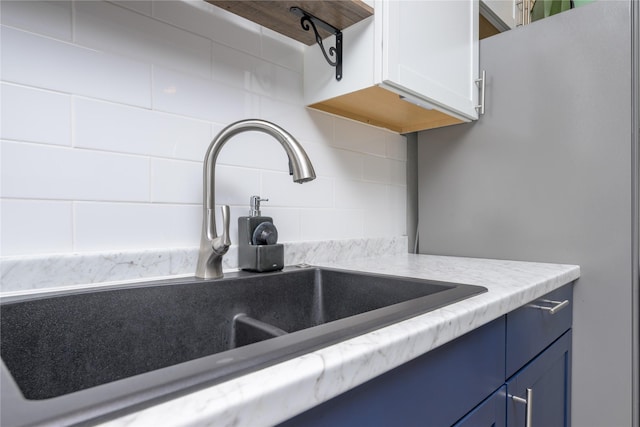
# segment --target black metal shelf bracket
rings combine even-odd
[[[342,78],[342,32],[338,29],[298,7],[291,7],[290,11],[301,18],[300,21],[301,27],[306,31],[313,30],[317,44],[318,44],[326,60],[331,66],[336,68],[336,80],[340,81]],[[327,54],[323,41],[318,31],[317,26],[335,35],[335,47],[330,47]]]

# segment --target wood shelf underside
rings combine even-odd
[[[401,99],[397,94],[377,86],[374,86],[311,105],[309,107],[380,127],[383,127],[398,133],[406,133],[446,126],[463,123],[463,121],[436,110],[428,110]]]

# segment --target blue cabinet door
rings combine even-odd
[[[506,386],[503,386],[472,411],[454,425],[453,427],[506,427]]]
[[[532,418],[529,427],[570,427],[570,392],[571,370],[571,330],[569,330],[543,352],[507,381],[507,427],[524,427],[528,410]],[[528,388],[530,392],[530,398],[525,404],[527,393]]]

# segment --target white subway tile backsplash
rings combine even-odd
[[[333,180],[319,177],[312,181],[301,184],[296,183],[292,181],[292,177],[285,173],[262,171],[262,190],[259,194],[264,197],[268,197],[270,201],[270,205],[276,207],[313,207],[334,208],[333,191]]]
[[[390,179],[389,183],[396,185],[406,186],[407,181],[406,170],[406,161],[399,161],[390,159],[386,161],[388,161],[390,165]]]
[[[273,217],[273,222],[278,231],[278,243],[286,242],[299,241],[301,238],[301,213],[299,209],[269,207],[271,200],[267,202],[263,202],[261,207],[262,209],[262,215]],[[246,209],[242,215],[247,215],[248,213],[249,206],[247,205]]]
[[[266,97],[260,97],[260,117],[275,123],[283,127],[298,140],[303,143],[310,142],[326,145],[331,145],[334,133],[334,117],[311,109],[301,107],[301,104],[293,104],[280,101]]]
[[[407,181],[407,163],[402,161],[373,156],[366,156],[364,160],[364,179],[368,181],[372,181],[397,185],[406,185]]]
[[[144,158],[108,153],[23,143],[15,143],[2,141],[1,197],[20,198],[76,200],[149,201],[149,160]]]
[[[368,211],[375,210],[384,210],[389,208],[388,201],[388,185],[369,182],[354,181],[336,180],[335,185],[335,205],[341,208],[358,209],[364,209]]]
[[[394,220],[389,209],[379,210],[372,212],[363,219],[363,228],[366,235],[372,238],[375,237],[386,237],[393,236]]]
[[[256,115],[258,106],[258,96],[246,91],[207,79],[192,76],[160,68],[154,66],[153,103],[154,109],[206,120],[215,121],[222,124],[227,124],[231,122]]]
[[[406,185],[406,161],[401,161],[373,156],[364,156],[364,171],[363,176],[364,180],[397,185]]]
[[[22,0],[10,1],[4,0],[0,2],[0,20],[1,24],[29,31],[62,40],[68,41],[72,41],[72,1],[54,1],[50,0],[38,1],[26,1]]]
[[[194,205],[185,205],[76,202],[75,207],[75,251],[100,251],[118,249],[162,248],[171,247],[192,247],[198,245],[201,225],[201,207]]]
[[[186,247],[194,249],[199,243],[202,214],[202,161],[211,140],[226,125],[245,118],[260,118],[274,122],[290,132],[305,148],[316,170],[317,180],[303,184],[292,183],[284,150],[274,138],[261,132],[238,133],[221,151],[216,165],[216,218],[221,232],[219,204],[231,205],[231,240],[237,243],[237,217],[247,215],[250,195],[270,198],[263,206],[263,214],[274,218],[281,242],[395,236],[406,233],[406,137],[303,107],[303,45],[202,1],[65,2],[38,1],[0,2],[2,41],[0,72],[2,101],[1,131],[2,256],[16,255]]]
[[[71,145],[71,100],[70,96],[57,93],[8,84],[0,84],[1,109],[2,113],[0,120],[0,139],[26,141],[60,145]]]
[[[303,78],[301,74],[279,66],[275,66],[272,68],[273,72],[273,78],[272,89],[270,93],[273,99],[282,100],[297,105],[303,105],[303,97],[302,93],[303,85]]]
[[[390,214],[390,219],[391,231],[390,235],[397,236],[407,234],[406,220],[407,212],[407,190],[406,186],[399,186],[391,185],[389,188],[390,204],[391,208],[389,212]]]
[[[1,200],[0,205],[1,214],[0,219],[0,235],[2,236],[0,250],[1,256],[11,256],[69,252],[73,252],[72,211],[72,202],[32,200]]]
[[[213,77],[216,81],[243,89],[261,95],[296,103],[302,103],[301,92],[302,82],[301,73],[280,66],[223,45],[215,43],[213,47]]]
[[[220,43],[257,56],[260,54],[260,26],[245,19],[203,1],[155,1],[153,15],[157,18]]]
[[[406,137],[402,135],[396,135],[390,134],[386,144],[386,154],[388,158],[390,158],[406,162],[407,158],[407,148]]]
[[[363,226],[363,216],[366,212],[359,210],[333,209],[318,209],[312,210],[304,209],[301,214],[301,240],[317,240],[344,239],[358,237],[365,235],[368,237],[372,235]]]
[[[218,43],[213,43],[212,48],[213,63],[212,72],[212,76],[217,82],[233,86],[244,90],[251,91],[256,84],[253,80],[256,80],[259,67],[263,66],[264,62],[254,56]]]
[[[202,204],[202,163],[171,160],[167,159],[151,159],[151,201],[165,203],[181,203]]]
[[[207,122],[141,108],[77,97],[73,100],[74,108],[74,146],[109,151],[138,154],[179,159],[202,161],[211,139],[211,125]]]
[[[391,180],[391,169],[392,167],[391,162],[393,161],[382,157],[367,155],[364,159],[363,176],[365,180],[383,183],[389,183]]]
[[[391,197],[389,185],[381,185],[377,197],[378,205],[369,211],[363,218],[363,227],[367,236],[374,237],[394,236],[392,231],[396,220],[393,215],[395,208]],[[385,205],[384,209],[380,208]]]
[[[406,235],[406,186],[401,186],[374,184],[378,186],[376,193],[375,204],[363,217],[363,223],[365,235],[372,237],[386,237],[402,235]]]
[[[145,0],[121,0],[116,1],[114,0],[110,0],[110,2],[129,9],[143,14],[148,16],[152,16],[153,5],[153,1]]]
[[[299,74],[303,74],[303,57],[305,49],[305,45],[291,39],[267,28],[262,27],[262,46],[261,57],[265,60],[287,68]]]
[[[178,161],[163,159],[153,159],[151,173],[151,202],[202,204],[203,167],[202,163]],[[260,185],[260,174],[257,170],[220,165],[216,165],[216,183],[215,202],[219,205],[225,204],[230,205],[248,205],[250,196],[259,193]]]
[[[389,136],[389,132],[385,130],[369,126],[365,126],[351,120],[335,118],[335,135],[333,144],[337,147],[384,157],[386,156],[386,147]]]
[[[216,204],[221,205],[225,204],[232,205],[248,206],[250,196],[255,195],[260,195],[260,172],[254,169],[242,168],[220,165],[216,167]],[[200,184],[199,188],[203,188]]]
[[[205,38],[133,12],[116,5],[103,2],[75,2],[75,43],[99,50],[119,54],[152,64],[171,68],[208,78],[211,74],[211,41]]]
[[[139,62],[54,40],[2,26],[2,44],[0,69],[3,80],[62,92],[78,94],[139,106],[150,107],[150,90],[151,66]]]
[[[360,153],[334,148],[330,146],[317,144],[303,144],[306,151],[312,161],[315,171],[318,176],[332,177],[340,179],[357,180],[362,180],[363,174],[363,160],[364,156]]]

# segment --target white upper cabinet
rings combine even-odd
[[[478,61],[478,0],[407,0],[375,1],[374,15],[343,31],[343,76],[341,81],[335,80],[335,70],[327,64],[318,46],[307,46],[305,54],[305,102],[311,107],[390,129],[402,133],[476,120],[479,91],[475,80],[479,78]],[[330,46],[333,41],[330,37],[324,44]]]
[[[474,8],[476,1],[391,1],[382,3],[383,30],[382,55],[382,86],[399,92],[406,92],[435,105],[440,106],[449,113],[458,115],[471,120],[478,118],[476,110],[478,89],[474,81],[478,76],[477,19],[478,10]]]

